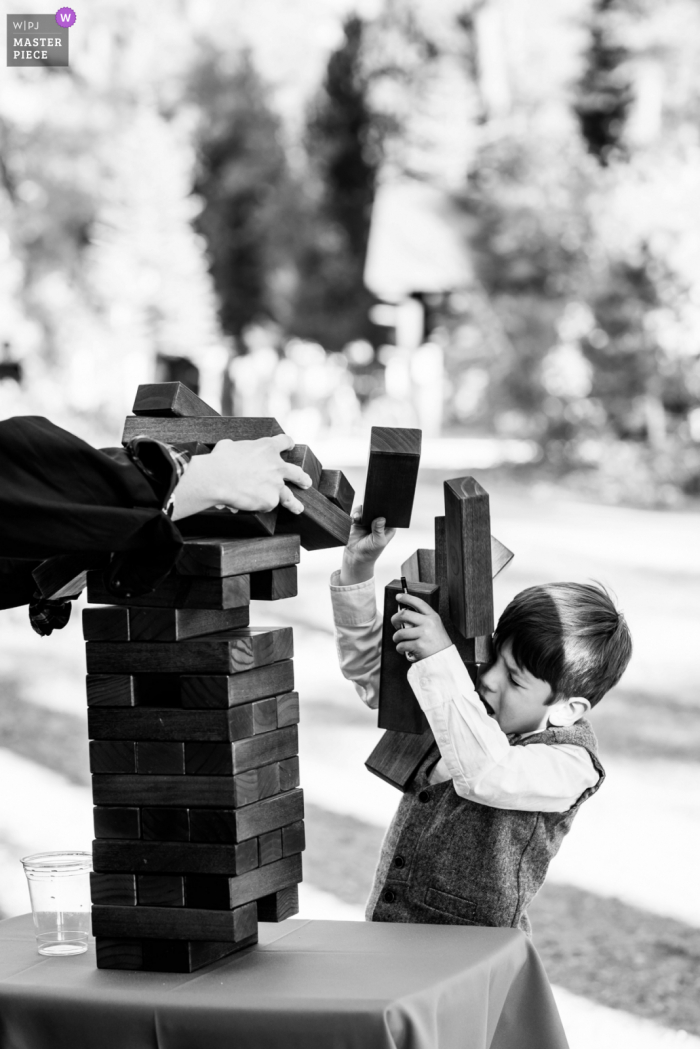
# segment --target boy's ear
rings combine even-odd
[[[560,700],[552,706],[549,714],[548,723],[556,727],[569,727],[585,716],[591,707],[590,701],[582,697],[571,697],[571,698]]]

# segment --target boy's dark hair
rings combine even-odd
[[[625,618],[615,607],[607,591],[599,585],[562,582],[531,587],[520,592],[507,606],[500,618],[494,636],[495,647],[499,650],[506,642],[511,641],[513,657],[518,665],[552,686],[553,694],[548,703],[576,696],[587,698],[593,707],[618,682],[629,662],[632,652],[632,640]]]

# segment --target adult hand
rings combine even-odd
[[[370,529],[364,528],[361,523],[362,513],[362,504],[352,511],[352,524],[348,542],[344,550],[340,578],[340,585],[349,585],[365,581],[373,577],[374,564],[385,548],[397,533],[395,528],[386,528],[385,518],[378,518],[373,521]]]
[[[303,512],[303,506],[287,485],[288,481],[302,488],[311,488],[312,480],[301,468],[283,460],[280,453],[294,447],[295,441],[285,433],[272,437],[249,441],[233,441],[226,439],[218,442],[209,455],[194,456],[173,494],[173,521],[218,505],[223,505],[242,511],[268,511],[280,504],[296,514]]]
[[[415,660],[420,660],[449,647],[452,643],[439,615],[426,601],[412,595],[402,593],[397,596],[397,601],[402,607],[391,619],[393,625],[396,629],[393,638],[397,651],[402,654],[411,653]]]

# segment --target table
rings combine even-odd
[[[542,964],[531,942],[518,930],[457,926],[290,920],[278,925],[261,923],[259,944],[192,975],[96,970],[94,949],[73,958],[51,959],[37,955],[30,915],[0,922],[0,1046],[4,1049],[372,1049],[567,1049],[567,1043]]]

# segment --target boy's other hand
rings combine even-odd
[[[352,510],[352,524],[348,543],[344,550],[340,579],[340,585],[349,585],[365,581],[373,577],[374,564],[384,549],[396,534],[396,528],[386,528],[385,518],[377,518],[372,523],[371,529],[364,528],[361,523],[362,513],[362,504]]]
[[[413,595],[400,593],[397,597],[397,601],[402,607],[392,618],[392,625],[397,628],[393,638],[397,651],[403,654],[411,653],[414,660],[421,660],[451,646],[452,643],[437,612],[433,610],[427,602]]]

